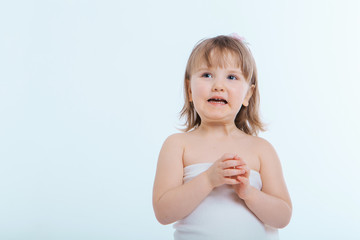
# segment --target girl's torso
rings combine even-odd
[[[176,222],[173,226],[175,228],[174,239],[178,240],[193,239],[191,240],[240,239],[278,239],[278,232],[277,230],[263,224],[247,207],[244,201],[239,198],[230,185],[223,185],[214,189],[198,206],[193,212],[183,219]],[[260,170],[260,161],[258,153],[260,150],[259,138],[243,134],[239,134],[226,139],[205,138],[194,132],[184,133],[184,150],[183,155],[184,175],[183,179],[185,183],[192,180],[196,176],[205,171],[217,160],[225,153],[231,153],[236,154],[245,161],[251,170],[249,179],[251,185],[261,191],[262,185]]]
[[[173,226],[175,230],[174,235],[174,240],[216,240],[220,239],[235,240],[278,240],[278,232],[277,230],[263,224],[247,207],[244,201],[239,198],[230,185],[223,185],[216,188],[186,217],[176,222]],[[195,163],[184,168],[184,184],[192,179],[208,169],[213,163]],[[261,191],[262,183],[260,173],[251,170],[249,179],[251,185]]]
[[[258,142],[258,138],[253,136],[247,135],[243,133],[224,139],[205,138],[199,134],[195,131],[186,133],[184,135],[184,142],[183,165],[184,167],[199,163],[213,163],[226,153],[236,154],[246,162],[249,168],[258,172],[260,171],[260,161],[258,153],[259,149],[257,142]]]

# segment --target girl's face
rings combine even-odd
[[[237,67],[229,65],[222,68],[218,67],[213,68],[203,64],[192,73],[190,81],[188,81],[188,88],[190,99],[193,103],[195,108],[201,119],[201,121],[214,122],[234,123],[234,120],[242,105],[247,106],[255,85],[249,86],[249,82],[246,82],[241,70]]]

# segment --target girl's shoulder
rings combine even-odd
[[[165,141],[181,141],[187,138],[188,136],[188,132],[181,132],[177,133],[174,133],[168,136]]]
[[[263,169],[264,170],[267,169],[271,169],[272,172],[274,167],[279,167],[280,169],[280,160],[278,155],[273,145],[267,140],[261,137],[255,136],[251,136],[252,145],[256,151],[257,154],[260,161],[260,172],[264,173]]]
[[[275,150],[273,146],[269,141],[264,138],[257,136],[248,135],[246,140],[247,140],[254,149],[256,149],[256,151],[259,155],[260,157],[267,154],[275,152]]]
[[[178,133],[174,133],[168,136],[164,142],[163,147],[164,145],[166,149],[168,146],[172,146],[174,148],[181,149],[183,152],[190,144],[190,146],[194,144],[199,141],[199,137],[195,134],[192,132],[180,132]]]
[[[250,141],[258,147],[268,147],[272,145],[269,141],[262,137],[249,135],[249,137]]]
[[[195,136],[193,132],[194,131],[191,131],[187,132],[182,132],[174,133],[168,136],[166,140],[167,142],[167,140],[174,141],[185,141]]]
[[[183,147],[185,143],[187,138],[188,138],[188,133],[184,132],[185,133],[174,133],[170,135],[165,139],[164,144],[165,145],[177,145],[179,147]]]

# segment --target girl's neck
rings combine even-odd
[[[234,123],[224,124],[225,123],[218,124],[220,123],[210,123],[202,122],[200,126],[197,129],[198,133],[201,134],[206,137],[219,138],[230,137],[236,135],[238,135],[240,131],[236,126]]]

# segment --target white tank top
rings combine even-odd
[[[246,240],[279,239],[278,234],[278,230],[264,224],[248,209],[243,200],[239,198],[233,189],[230,185],[223,185],[214,189],[198,206],[195,210],[183,219],[176,222],[173,226],[175,228],[174,237],[175,240],[218,240],[222,239],[231,240]],[[187,166],[184,169],[184,183],[189,181],[201,173],[207,170],[213,163],[200,163]],[[252,186],[260,190],[263,186],[259,172],[251,170],[249,179]]]

